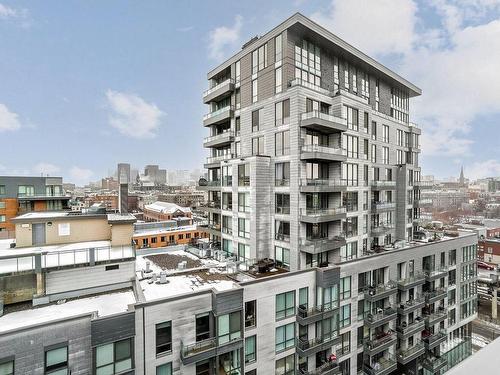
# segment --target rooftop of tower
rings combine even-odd
[[[409,93],[410,97],[418,96],[422,94],[422,90],[418,87],[401,76],[337,36],[330,31],[300,13],[295,13],[283,22],[263,35],[255,38],[244,44],[243,49],[207,73],[208,80],[255,49],[264,44],[278,34],[288,29],[296,30],[307,35],[311,39],[321,45],[338,52],[364,69],[369,73],[373,73],[383,78],[393,86],[405,88]]]

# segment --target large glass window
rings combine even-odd
[[[45,374],[57,375],[61,375],[68,374],[68,350],[67,346],[51,349],[47,349],[45,352]]]
[[[282,58],[282,34],[281,34],[276,37],[275,38],[275,62],[277,62],[281,60]]]
[[[337,285],[333,285],[333,286],[325,288],[317,287],[317,306],[323,308],[323,310],[329,310],[333,309],[337,307],[339,302],[339,290]]]
[[[348,129],[356,131],[360,130],[359,129],[359,121],[358,110],[354,108],[350,107],[344,105],[344,111],[345,117],[347,120]]]
[[[276,94],[281,92],[282,90],[282,68],[280,67],[276,69],[275,70],[275,92]]]
[[[252,112],[252,132],[254,132],[259,131],[263,117],[261,111],[262,113],[262,109],[260,109]]]
[[[132,369],[132,339],[125,339],[117,342],[103,345],[96,347],[96,375],[104,375],[113,374]]]
[[[289,348],[293,347],[295,343],[295,323],[290,323],[276,328],[275,343],[275,348],[276,352],[280,352]]]
[[[4,360],[0,359],[0,375],[14,375],[14,361],[12,360]]]
[[[252,81],[252,103],[256,103],[258,100],[258,83],[257,79],[256,79]]]
[[[248,164],[241,164],[239,165],[238,166],[238,186],[249,186],[250,184],[250,165]]]
[[[264,147],[264,136],[262,136],[258,137],[252,138],[252,155],[264,155],[265,152]]]
[[[306,83],[309,83],[316,86],[321,86],[321,59],[319,47],[305,40],[295,45],[295,78],[299,79]]]
[[[283,293],[276,295],[276,319],[282,319],[291,316],[295,315],[295,291],[291,291],[289,292]]]
[[[290,165],[289,161],[284,163],[276,163],[275,166],[275,185],[278,186],[287,186],[289,185],[290,175]]]
[[[292,354],[287,356],[276,361],[275,366],[275,375],[291,375],[295,374],[295,354]]]
[[[35,191],[34,186],[28,185],[19,185],[18,188],[18,195],[22,197],[27,196],[33,196],[35,195]]]
[[[290,113],[290,101],[291,100],[287,99],[286,100],[275,103],[275,126],[278,126],[289,123]]]
[[[256,335],[245,338],[245,363],[250,363],[256,361]]]
[[[171,322],[165,322],[156,325],[156,355],[163,353],[170,352],[172,351],[172,331]]]
[[[339,287],[340,285],[340,298],[341,300],[346,299],[351,297],[351,276],[347,276],[347,277],[342,278],[341,277]]]
[[[256,306],[256,300],[251,300],[253,301],[249,301],[245,302],[245,328],[253,327],[256,326],[256,315],[257,311]]]
[[[156,367],[156,375],[172,375],[172,363],[168,363]]]
[[[347,326],[351,324],[351,306],[352,305],[348,304],[347,305],[341,306],[339,313],[339,324],[340,328],[346,327]]]
[[[283,268],[288,269],[290,268],[290,250],[279,246],[275,246],[275,257],[276,265]]]
[[[275,220],[275,239],[277,240],[289,242],[290,240],[290,221]]]
[[[277,193],[275,194],[276,200],[276,205],[275,212],[278,214],[289,214],[290,212],[290,194]]]
[[[241,337],[241,314],[239,311],[228,314],[225,314],[218,317],[218,341],[219,345],[225,343],[232,341]]]
[[[250,210],[250,203],[249,201],[250,197],[249,193],[238,193],[238,211],[241,212],[249,212]]]
[[[248,219],[242,218],[238,218],[238,236],[244,238],[250,238],[250,220]]]
[[[290,152],[290,143],[289,136],[290,132],[288,131],[285,131],[281,132],[275,133],[275,155],[277,156],[288,155]]]

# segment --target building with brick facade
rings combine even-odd
[[[192,214],[190,207],[182,207],[177,205],[173,203],[157,201],[155,202],[144,206],[143,213],[143,217],[145,222],[160,221],[166,221],[171,220],[178,217],[186,217],[191,218]]]

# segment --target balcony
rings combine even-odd
[[[421,188],[419,189],[426,188],[431,188],[434,186],[434,182],[432,181],[414,181],[414,188]]]
[[[220,236],[221,234],[221,227],[220,223],[207,223],[209,224],[204,224],[199,226],[200,228],[209,234],[216,236]]]
[[[373,328],[383,325],[387,323],[396,319],[397,317],[397,313],[395,309],[391,306],[384,309],[378,309],[378,311],[370,312],[365,312],[364,317],[364,322],[368,327]]]
[[[29,194],[18,193],[17,198],[20,201],[30,201],[51,200],[70,200],[72,196],[65,195],[67,194],[60,192],[62,193],[48,193],[50,194],[45,193],[29,195]]]
[[[204,126],[208,126],[218,124],[229,120],[233,115],[234,111],[234,107],[232,106],[227,106],[214,111],[207,114],[203,117],[203,124]]]
[[[203,94],[203,103],[206,104],[210,103],[212,101],[216,101],[221,99],[231,94],[234,89],[235,83],[233,79],[228,79],[207,90]]]
[[[298,355],[304,357],[312,355],[320,351],[325,350],[330,350],[332,346],[336,345],[340,341],[340,337],[337,330],[330,335],[320,338],[316,338],[309,340],[304,340],[300,338],[297,338],[296,343],[296,350]]]
[[[289,82],[288,86],[291,87],[299,86],[304,87],[327,96],[331,96],[332,94],[330,91],[319,86],[317,86],[305,80],[303,80],[299,78],[295,78]]]
[[[342,206],[341,207],[331,208],[309,208],[301,209],[300,214],[300,221],[308,223],[318,223],[334,221],[344,219],[346,218],[346,208]]]
[[[413,335],[418,332],[422,332],[424,330],[425,326],[425,321],[421,317],[417,317],[412,323],[408,324],[407,325],[405,321],[397,327],[397,331],[398,337],[402,338],[403,339]]]
[[[396,205],[395,203],[391,202],[372,202],[372,203],[371,207],[372,211],[377,211],[379,212],[391,210],[395,209]]]
[[[392,230],[394,230],[395,227],[394,224],[390,223],[382,223],[377,226],[371,227],[371,232],[372,236],[379,236],[383,235]]]
[[[346,150],[339,147],[334,147],[318,145],[304,145],[301,149],[301,160],[310,160],[335,161],[345,161],[347,157]]]
[[[297,374],[302,375],[337,375],[342,373],[341,369],[338,364],[337,362],[327,362],[314,369],[309,371],[300,369],[297,370]]]
[[[344,236],[334,236],[330,238],[326,238],[306,239],[301,241],[301,248],[300,246],[301,251],[311,254],[318,254],[327,251],[333,250],[341,247],[345,245],[346,241]]]
[[[425,275],[422,273],[416,273],[415,275],[404,278],[397,280],[398,288],[403,291],[421,285],[425,283]]]
[[[405,365],[419,357],[425,353],[425,347],[423,342],[419,342],[410,348],[398,350],[397,355],[397,360],[399,364]]]
[[[430,314],[424,315],[426,327],[429,328],[442,321],[444,321],[447,317],[447,313],[445,310],[441,310]]]
[[[300,192],[305,193],[321,193],[338,192],[342,192],[346,191],[347,185],[347,181],[342,179],[335,179],[302,179],[300,185]]]
[[[304,113],[301,115],[300,126],[309,129],[322,132],[327,134],[346,131],[347,129],[347,123],[346,119],[345,119],[315,110],[310,112]]]
[[[397,284],[391,281],[386,284],[381,284],[377,286],[369,286],[364,289],[364,297],[367,301],[374,302],[379,300],[390,296],[396,294],[397,290]]]
[[[423,367],[427,370],[433,373],[437,373],[447,365],[447,358],[444,356],[440,357],[436,357],[431,355],[427,356],[426,356],[422,362]]]
[[[184,345],[181,340],[181,362],[185,365],[208,359],[216,355],[217,341],[215,337],[214,337],[188,345]]]
[[[206,168],[206,169],[220,167],[220,163],[224,161],[230,160],[234,158],[234,154],[226,154],[222,155],[218,155],[216,156],[207,157],[206,162],[203,167]]]
[[[208,181],[203,179],[199,179],[201,180],[198,183],[198,190],[212,190],[212,191],[221,189],[221,182],[220,180],[216,180]]]
[[[397,339],[397,335],[393,331],[389,330],[388,332],[384,332],[378,337],[371,340],[365,341],[364,348],[364,352],[370,356],[375,355],[383,351],[396,344]]]
[[[448,273],[448,269],[446,266],[442,266],[434,270],[424,270],[424,274],[426,279],[426,281],[432,281],[441,278],[446,277]]]
[[[432,291],[424,292],[425,298],[427,303],[433,303],[447,297],[447,289],[443,287],[444,288],[436,288]]]
[[[415,207],[430,206],[432,206],[432,199],[430,199],[426,198],[428,199],[415,199],[413,203]]]
[[[219,212],[221,209],[221,201],[207,201],[209,202],[201,203],[199,207],[203,210],[207,212]]]
[[[427,350],[431,350],[447,340],[447,335],[445,331],[444,330],[433,334],[428,331],[424,331],[422,338],[425,344],[425,346]]]
[[[314,307],[307,309],[299,306],[297,310],[296,321],[301,325],[307,325],[321,320],[327,318],[331,317],[338,308],[339,306],[338,301],[333,301],[329,307],[322,306]]]
[[[384,375],[389,374],[397,368],[397,363],[395,359],[390,354],[385,357],[381,357],[377,362],[372,362],[371,364],[363,363],[363,370],[365,374],[370,375]]]
[[[403,314],[401,315],[407,314],[416,310],[423,307],[425,304],[425,300],[424,296],[417,296],[417,298],[409,300],[405,302],[401,302],[399,305],[397,309],[399,314]]]
[[[396,187],[396,181],[371,181],[371,186],[373,190],[383,190],[385,189],[390,190],[394,190]]]
[[[219,147],[230,144],[234,139],[234,132],[230,129],[226,130],[221,133],[204,138],[204,142],[203,144],[205,148],[215,147]]]

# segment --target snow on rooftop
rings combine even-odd
[[[175,213],[176,211],[180,211],[186,213],[191,213],[191,209],[188,207],[182,207],[176,204],[167,202],[165,202],[157,201],[153,203],[145,206],[145,210],[146,209],[163,213]]]
[[[97,312],[98,317],[101,317],[127,311],[128,305],[136,303],[136,300],[133,291],[123,291],[125,292],[110,293],[84,298],[73,300],[60,304],[54,304],[8,313],[0,318],[0,334],[12,330],[28,326],[46,323],[87,313]]]
[[[39,211],[41,212],[29,212],[22,215],[16,217],[16,219],[39,219],[50,218],[63,217],[68,216],[68,212],[56,212],[58,211],[52,212],[45,212]]]
[[[134,232],[134,237],[140,236],[153,235],[161,235],[161,234],[184,231],[188,231],[197,230],[198,226],[196,225],[187,225],[189,226],[184,226],[165,228],[140,229],[136,229]]]
[[[214,288],[219,291],[231,289],[238,284],[226,275],[226,263],[217,261],[212,259],[203,259],[176,247],[176,250],[162,249],[155,251],[142,252],[139,250],[136,259],[136,266],[137,276],[140,281],[144,296],[147,301],[200,291]],[[166,272],[168,276],[166,277],[168,284],[161,284],[154,282],[150,279],[154,272],[159,280],[161,272]],[[178,261],[188,261],[193,266],[186,270],[177,270]],[[147,261],[149,261],[151,273],[144,274],[140,271],[145,270]]]

